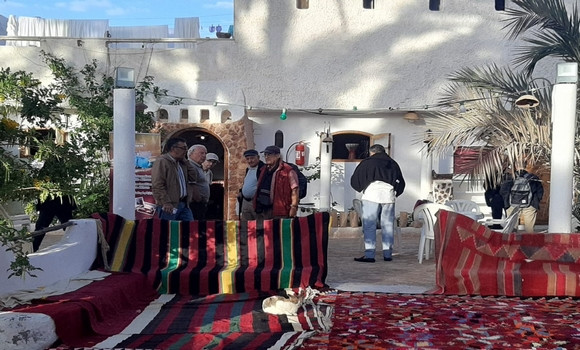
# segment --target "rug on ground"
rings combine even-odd
[[[580,300],[575,298],[533,298],[429,295],[403,295],[393,294],[344,292],[325,297],[325,302],[334,304],[333,326],[330,333],[319,333],[306,340],[302,347],[308,349],[399,349],[403,348],[456,349],[476,349],[507,348],[575,349],[580,348]]]
[[[311,300],[304,303],[295,316],[268,314],[262,311],[262,300],[271,295],[264,293],[254,292],[252,293],[224,294],[214,295],[196,299],[190,297],[165,294],[153,303],[123,331],[95,346],[100,348],[179,349],[255,349],[259,348],[286,349],[298,348],[305,340],[316,333],[330,331],[332,306]]]
[[[112,271],[132,272],[145,274],[152,285],[161,293],[188,295],[206,295],[224,293],[239,293],[257,291],[269,292],[286,288],[311,287],[323,287],[327,273],[327,258],[329,213],[318,213],[299,218],[256,221],[199,221],[185,222],[150,219],[131,221],[110,213],[95,216],[101,221],[106,239],[111,249],[106,256]],[[95,264],[95,269],[104,267],[102,260]]]

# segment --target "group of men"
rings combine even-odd
[[[204,175],[204,162],[208,156],[206,148],[202,145],[193,145],[188,150],[186,140],[179,138],[172,138],[166,142],[163,154],[154,164],[152,171],[153,193],[157,206],[157,212],[160,218],[171,220],[203,220],[209,196],[209,191],[206,185],[208,180]],[[403,193],[406,184],[399,166],[386,152],[382,145],[376,144],[369,148],[370,157],[362,161],[355,170],[351,179],[351,186],[362,194],[362,216],[365,247],[365,255],[354,260],[361,262],[374,262],[377,222],[381,222],[383,257],[386,262],[392,260],[392,249],[394,238],[395,198]],[[299,197],[299,184],[298,175],[292,166],[281,159],[280,148],[276,146],[268,146],[262,152],[265,161],[261,161],[259,152],[254,149],[246,150],[243,154],[248,165],[242,187],[239,192],[240,220],[260,220],[295,217],[298,211]]]
[[[212,168],[220,161],[216,153],[208,153],[206,146],[199,144],[195,144],[188,149],[186,140],[181,138],[169,138],[165,144],[163,154],[154,162],[152,170],[152,190],[156,203],[156,214],[160,219],[188,221],[197,220],[205,220],[210,196],[210,188],[213,178]]]
[[[181,138],[171,138],[165,143],[164,152],[154,163],[152,170],[152,190],[156,203],[156,214],[160,219],[189,221],[206,219],[207,207],[210,195],[210,186],[213,175],[210,170],[220,159],[213,153],[207,153],[206,147],[200,144],[193,145],[188,150],[186,140]],[[265,163],[260,160],[259,154],[254,148],[244,152],[248,166],[243,186],[239,194],[240,207],[242,220],[251,220],[295,217],[297,215],[299,199],[299,187],[297,173],[289,164],[281,160],[280,149],[276,146],[268,146],[263,152]]]

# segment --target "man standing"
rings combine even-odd
[[[392,261],[392,248],[394,241],[395,199],[404,192],[405,184],[399,165],[385,152],[385,148],[378,143],[369,148],[370,157],[361,161],[355,170],[351,178],[351,187],[362,194],[362,219],[365,250],[364,256],[354,259],[355,261],[375,263],[376,238],[377,220],[379,220],[382,233],[382,239],[383,257],[385,261]]]
[[[261,169],[257,185],[257,191],[254,200],[254,208],[257,214],[257,219],[287,218],[296,216],[299,202],[299,186],[297,174],[291,166],[281,160],[280,149],[276,146],[268,146],[263,152],[265,159],[265,166]]]
[[[524,223],[525,232],[533,233],[540,202],[543,197],[544,191],[542,183],[538,176],[527,172],[523,167],[516,172],[516,178],[505,181],[501,187],[500,192],[506,202],[506,206],[509,206],[506,211],[508,217],[517,208],[521,209],[520,216]]]
[[[238,200],[240,207],[240,220],[256,220],[257,218],[253,203],[253,199],[256,193],[259,174],[261,169],[265,164],[260,160],[258,150],[250,149],[244,152],[244,156],[248,165],[246,169],[246,173],[242,187],[238,195]]]
[[[194,193],[192,201],[189,206],[196,220],[206,220],[207,207],[210,195],[210,184],[205,175],[202,165],[206,158],[207,150],[205,146],[200,144],[192,145],[187,152],[187,156],[194,168],[196,169],[198,181],[193,185],[194,189]]]
[[[188,206],[191,197],[191,191],[188,191],[188,185],[197,182],[197,173],[193,167],[185,157],[187,150],[187,145],[185,140],[181,138],[170,138],[165,145],[164,152],[154,163],[152,169],[152,192],[157,206],[156,213],[160,219],[172,220],[193,221],[193,216]]]

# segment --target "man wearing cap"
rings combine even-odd
[[[257,187],[257,192],[254,201],[254,207],[256,211],[258,219],[287,218],[296,216],[299,202],[299,187],[297,174],[291,166],[281,160],[280,149],[276,146],[268,146],[263,152],[266,166],[262,167],[258,180]]]
[[[190,162],[196,170],[197,172],[198,181],[193,186],[193,198],[189,205],[195,219],[198,220],[205,220],[206,218],[207,206],[210,194],[210,183],[208,182],[204,171],[202,165],[206,159],[207,151],[206,147],[200,144],[192,145],[187,152],[187,156]]]
[[[246,173],[242,187],[238,195],[238,199],[240,215],[240,220],[256,220],[257,218],[253,203],[253,199],[256,193],[259,174],[261,169],[265,164],[260,160],[258,151],[254,149],[249,149],[244,152],[244,156],[248,165],[246,169]]]
[[[188,204],[192,197],[191,184],[197,181],[197,172],[185,157],[187,150],[187,145],[185,140],[181,138],[171,138],[165,142],[164,152],[154,163],[152,169],[152,192],[157,206],[156,210],[156,214],[159,218],[167,220],[176,220],[189,221],[193,220],[192,211],[188,208]]]

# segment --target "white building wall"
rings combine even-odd
[[[313,163],[318,153],[318,139],[314,131],[322,131],[324,122],[331,121],[331,132],[348,130],[376,134],[388,132],[392,134],[392,155],[400,164],[407,181],[407,188],[397,205],[398,210],[411,211],[416,200],[420,198],[420,143],[414,142],[425,129],[424,123],[411,124],[401,118],[405,111],[416,110],[423,118],[439,100],[448,76],[462,67],[474,67],[492,63],[502,66],[508,65],[518,44],[505,39],[506,32],[501,30],[505,13],[495,11],[493,0],[442,0],[441,11],[429,11],[427,0],[376,0],[372,10],[362,8],[362,1],[344,1],[324,0],[310,1],[310,9],[296,9],[296,1],[235,0],[235,40],[199,39],[192,48],[174,49],[161,48],[162,44],[146,42],[138,49],[116,49],[104,39],[84,39],[81,47],[76,40],[48,39],[41,41],[41,48],[0,46],[0,66],[33,72],[39,78],[49,81],[50,75],[41,62],[39,50],[44,50],[79,66],[96,59],[105,66],[110,75],[117,66],[134,67],[139,81],[147,75],[154,76],[156,85],[169,90],[170,95],[184,98],[182,106],[164,106],[170,99],[154,102],[146,101],[151,111],[163,107],[172,112],[169,120],[180,119],[180,109],[188,108],[190,122],[198,121],[199,108],[209,109],[212,121],[221,122],[219,117],[224,108],[231,111],[233,121],[244,116],[244,106],[251,106],[250,117],[255,123],[255,142],[258,149],[274,143],[274,131],[284,131],[286,147],[295,141],[307,140],[310,150],[307,163]],[[343,163],[346,171],[333,182],[332,201],[341,201],[340,206],[349,208],[353,194],[348,182],[353,163]],[[361,114],[343,117],[296,113],[300,109],[335,109],[352,110],[355,105]],[[555,70],[555,61],[539,63],[537,76],[553,77]],[[434,159],[434,168],[439,173],[451,172],[451,157],[439,160]],[[309,185],[309,196],[305,201],[315,201],[316,183]],[[282,108],[288,108],[288,119],[282,122],[279,117]],[[368,109],[380,109],[381,113],[365,114]]]

